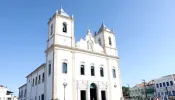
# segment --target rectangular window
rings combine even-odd
[[[104,74],[102,66],[100,69],[100,76],[103,77],[104,77]]]
[[[26,92],[27,92],[25,88],[24,97],[26,97]]]
[[[113,72],[113,78],[116,78],[116,73],[114,68],[112,72]]]
[[[164,81],[163,83],[163,87],[165,87],[166,86]]]
[[[40,100],[40,96],[39,95],[39,100]]]
[[[81,95],[80,93],[81,97],[81,100],[86,100],[86,91],[85,90],[81,90]]]
[[[94,66],[91,66],[91,76],[95,76],[95,71]]]
[[[167,86],[169,86],[169,82],[166,82]]]
[[[64,62],[62,65],[63,69],[62,68],[63,73],[67,74],[67,63]]]
[[[45,78],[44,72],[42,75],[42,82],[44,82]]]
[[[156,87],[159,88],[159,84],[156,84]]]
[[[51,32],[50,35],[54,34],[53,33],[53,25],[52,23],[50,30],[51,28]]]
[[[35,87],[37,84],[37,78],[36,76],[35,83]]]
[[[42,100],[44,100],[44,94],[42,94],[41,99]]]
[[[40,84],[41,78],[39,74],[38,84]]]
[[[34,77],[33,79],[32,86],[34,86]]]
[[[49,66],[48,71],[48,75],[52,74],[51,73],[51,61],[49,61],[49,64],[48,68]]]
[[[35,100],[36,100],[36,96],[35,95]]]
[[[168,95],[171,95],[171,91],[168,91]]]
[[[173,96],[175,96],[175,91],[172,91]]]
[[[173,86],[173,81],[170,81],[170,85]]]
[[[106,100],[106,95],[105,91],[101,91],[101,96],[102,100]]]
[[[85,75],[85,73],[84,70],[85,72],[84,65],[81,65],[80,72],[81,70],[81,75]]]
[[[160,87],[162,87],[162,83],[160,83]]]
[[[160,97],[160,93],[158,91],[158,97]]]

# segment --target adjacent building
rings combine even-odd
[[[9,91],[6,86],[5,88],[3,85],[0,85],[0,100],[18,100],[16,96],[12,96],[14,95],[12,93],[14,92]]]
[[[174,85],[175,78],[175,74],[170,75],[164,76],[155,80],[155,84],[157,97],[158,97],[162,100],[167,100],[168,96],[173,96],[171,95],[175,96],[175,83]]]
[[[152,100],[156,97],[155,94],[154,80],[151,80],[151,81],[139,84],[136,84],[134,87],[130,88],[130,96],[131,96],[133,100],[144,100],[146,97],[150,100]]]
[[[120,70],[119,63],[118,50],[116,46],[116,42],[115,33],[103,24],[101,26],[98,31],[93,34],[88,30],[85,38],[81,38],[78,42],[75,42],[74,27],[74,18],[72,15],[71,17],[61,8],[60,10],[55,12],[55,13],[50,19],[48,23],[48,32],[47,47],[45,52],[46,54],[46,62],[40,66],[35,70],[26,76],[27,80],[26,84],[19,88],[19,93],[21,100],[121,100],[122,96],[122,90],[120,76]]]
[[[18,100],[26,100],[26,91],[27,93],[26,87],[27,89],[26,84],[22,85],[24,86],[19,87],[19,95]]]

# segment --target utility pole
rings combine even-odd
[[[142,80],[144,84],[145,94],[145,99],[147,99],[146,85],[144,78],[143,80]]]

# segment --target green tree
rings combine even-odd
[[[122,88],[123,94],[124,99],[125,98],[129,98],[130,96],[130,92],[128,87],[123,86]]]

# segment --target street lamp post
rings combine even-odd
[[[145,99],[147,99],[146,85],[144,78],[143,80],[142,80],[144,84],[145,94]]]
[[[64,100],[65,100],[65,89],[67,85],[67,83],[65,82],[63,83],[64,89]]]

